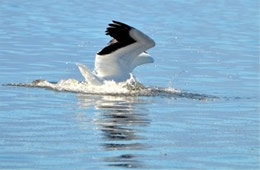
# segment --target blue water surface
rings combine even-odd
[[[260,169],[259,130],[259,45],[259,2],[255,0],[223,0],[213,1],[191,0],[187,1],[177,0],[151,0],[147,1],[133,0],[112,0],[106,1],[86,0],[65,0],[61,1],[47,0],[30,1],[26,0],[2,0],[0,4],[0,84],[15,83],[27,83],[37,79],[53,81],[71,78],[84,80],[74,63],[83,63],[93,68],[94,56],[110,39],[104,32],[110,20],[119,20],[142,30],[155,40],[156,46],[148,51],[155,58],[155,63],[137,68],[134,73],[138,80],[146,86],[168,88],[176,88],[182,91],[210,96],[218,96],[213,100],[198,100],[187,97],[153,96],[120,96],[92,95],[53,91],[44,89],[0,86],[0,169],[95,169],[131,168],[144,169]]]

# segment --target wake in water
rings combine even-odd
[[[46,80],[36,80],[31,83],[13,83],[7,84],[5,85],[12,86],[23,87],[27,87],[44,88],[53,90],[58,91],[64,91],[78,93],[90,94],[105,95],[119,95],[140,96],[155,96],[160,94],[163,95],[169,94],[180,93],[180,91],[172,88],[154,88],[146,87],[140,83],[136,81],[132,76],[130,79],[124,82],[119,82],[119,83],[112,81],[107,81],[102,85],[97,86],[91,84],[73,79],[62,80],[58,82],[50,82]]]
[[[21,87],[36,88],[44,88],[57,91],[62,91],[78,93],[85,94],[102,95],[125,96],[158,96],[165,97],[186,98],[200,100],[205,100],[205,101],[217,99],[217,97],[199,94],[186,92],[172,88],[147,87],[138,82],[133,76],[131,78],[124,82],[105,81],[103,85],[96,86],[91,84],[73,79],[62,80],[58,82],[50,82],[46,80],[36,80],[31,83],[10,83],[4,85],[11,86]]]

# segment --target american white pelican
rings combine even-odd
[[[84,64],[77,64],[81,73],[84,77],[87,82],[94,85],[101,85],[107,80],[112,80],[116,82],[120,82],[125,81],[130,78],[131,74],[135,67],[148,63],[152,63],[154,62],[153,58],[145,51],[155,46],[155,42],[148,36],[137,29],[126,24],[117,21],[113,21],[106,29],[106,35],[110,35],[113,39],[108,43],[108,45],[101,50],[96,54],[95,61],[95,67],[92,73]]]

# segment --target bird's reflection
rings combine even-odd
[[[115,96],[98,96],[82,95],[82,94],[77,96],[80,102],[80,106],[84,108],[92,107],[94,106],[97,111],[96,115],[93,120],[96,125],[98,129],[102,131],[103,138],[102,145],[104,151],[111,152],[115,151],[120,155],[106,157],[101,160],[105,161],[109,166],[115,166],[132,168],[141,167],[143,166],[142,162],[138,161],[138,151],[143,150],[148,147],[144,144],[145,137],[140,134],[144,128],[142,127],[149,125],[150,121],[148,118],[148,114],[147,103],[141,100],[137,97]]]

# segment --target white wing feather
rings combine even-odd
[[[140,31],[134,28],[132,28],[129,33],[130,35],[136,42],[125,47],[119,49],[109,54],[103,55],[98,55],[97,53],[95,60],[95,70],[97,74],[97,76],[102,78],[105,79],[112,79],[116,81],[123,81],[129,78],[129,75],[133,70],[136,66],[144,64],[153,62],[153,59],[149,56],[144,57],[143,52],[150,48],[154,47],[155,46],[155,42],[150,38],[146,35]],[[140,55],[143,56],[143,57],[140,57]]]

